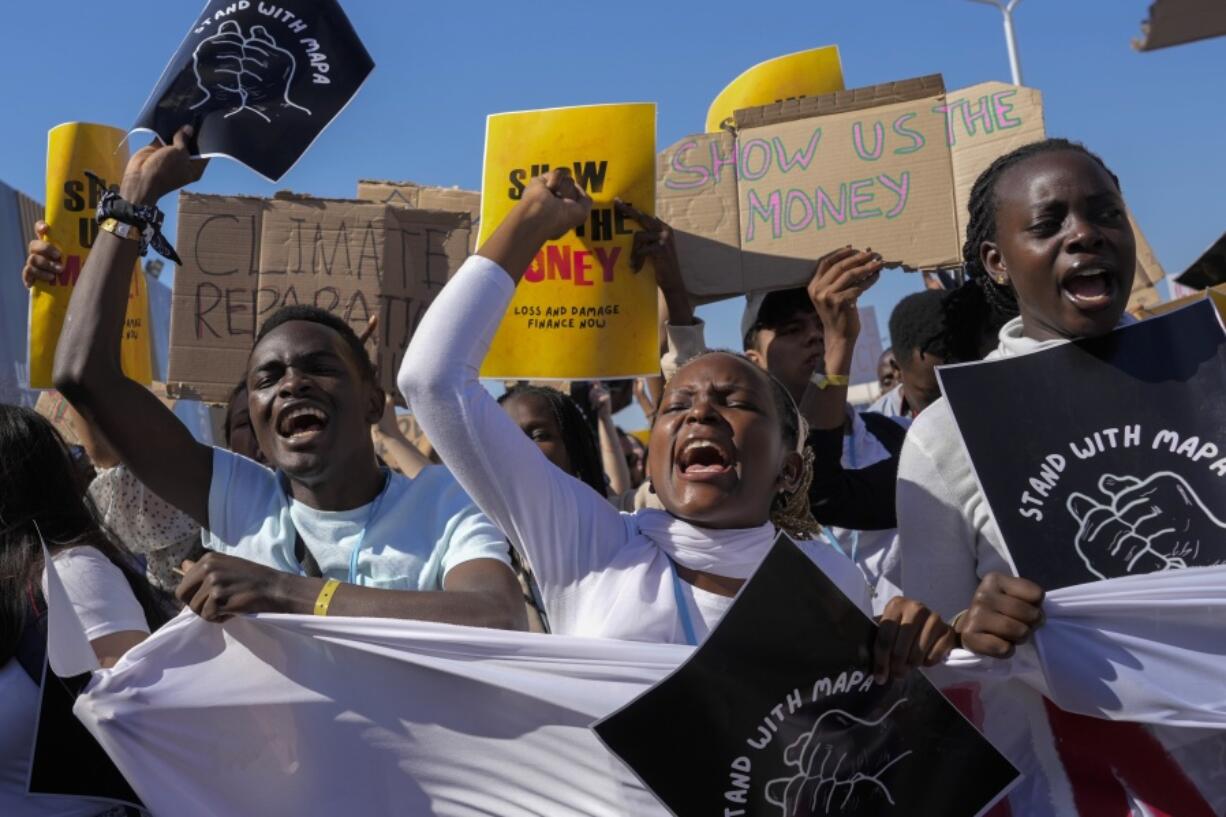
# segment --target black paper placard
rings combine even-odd
[[[717,627],[679,669],[593,729],[677,817],[720,815],[727,817],[798,817],[805,815],[973,817],[997,801],[1019,776],[1015,768],[918,672],[881,687],[871,678],[870,649],[877,627],[783,534]]]
[[[1122,328],[1100,338],[1077,341],[1023,356],[939,369],[940,379],[983,492],[1019,574],[1049,590],[1101,579],[1161,570],[1226,563],[1226,339],[1211,301],[1202,301],[1177,311]]]
[[[133,128],[151,130],[167,143],[183,125],[194,125],[199,156],[229,156],[275,182],[287,172],[356,93],[375,65],[336,0],[279,0],[275,3],[255,0],[210,0],[167,66]]]

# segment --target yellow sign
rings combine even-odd
[[[29,325],[29,375],[31,388],[51,388],[54,356],[71,294],[98,231],[94,213],[104,188],[84,174],[87,169],[104,181],[107,187],[118,188],[128,157],[123,130],[101,125],[80,123],[66,123],[53,128],[48,135],[46,221],[49,227],[49,240],[60,250],[62,269],[54,282],[34,284],[31,294]],[[132,379],[147,385],[152,382],[152,357],[150,336],[148,294],[139,262],[134,269],[130,288],[121,351],[122,370]]]
[[[706,132],[717,133],[726,121],[730,121],[735,110],[765,105],[781,100],[804,96],[814,96],[845,90],[840,56],[837,46],[832,45],[777,57],[758,64],[746,70],[721,91],[710,106],[707,117]]]
[[[631,268],[632,237],[638,226],[616,214],[612,201],[618,197],[649,213],[655,212],[655,104],[611,104],[490,115],[488,119],[481,204],[480,239],[483,243],[520,199],[526,185],[552,168],[566,167],[593,199],[592,215],[582,227],[543,247],[524,276],[498,330],[481,371],[481,377],[514,380],[567,380],[624,378],[659,372],[655,283],[650,267],[637,274]]]

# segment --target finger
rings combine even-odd
[[[836,291],[848,289],[874,273],[879,272],[884,266],[883,260],[874,254],[865,252],[845,259],[837,264],[831,271],[829,276],[831,281],[829,288]]]
[[[1106,494],[1110,496],[1116,495],[1126,490],[1137,487],[1141,484],[1141,480],[1133,477],[1123,477],[1105,474],[1099,480],[1098,487]]]
[[[880,622],[873,646],[873,672],[876,683],[883,684],[888,683],[889,675],[890,659],[899,628],[897,621],[890,619],[885,619]]]
[[[1015,652],[1015,646],[1008,641],[992,635],[980,633],[964,634],[961,640],[964,648],[977,654],[995,658],[1008,658]]]
[[[1086,495],[1079,492],[1074,492],[1068,498],[1066,502],[1067,509],[1079,524],[1093,511],[1102,507],[1098,502]]]
[[[22,278],[24,286],[28,289],[39,283],[47,284],[51,284],[55,282],[57,277],[55,273],[46,271],[30,265],[23,267]]]
[[[925,656],[924,665],[929,667],[938,665],[945,661],[951,651],[957,646],[958,636],[952,628],[947,627],[943,632],[928,649]]]
[[[365,344],[377,329],[379,317],[377,312],[369,317],[366,327],[358,336],[360,344]]]
[[[1028,639],[1031,631],[1030,626],[1023,622],[993,611],[981,609],[977,609],[968,614],[966,626],[963,635],[964,642],[967,633],[988,635],[1004,639],[1014,644],[1023,643]]]
[[[49,233],[49,225],[43,220],[36,220],[34,227],[35,234],[40,238],[45,239]]]
[[[1039,606],[1005,594],[996,594],[987,603],[986,608],[992,611],[1028,625],[1034,625],[1042,619],[1042,610]]]
[[[914,605],[908,609],[904,619],[901,623],[891,653],[890,671],[891,677],[896,679],[905,676],[911,667],[918,665],[922,659],[918,641],[922,627],[929,615],[928,610],[922,606]]]
[[[42,239],[37,239],[29,242],[28,246],[28,250],[31,256],[44,256],[56,261],[62,260],[62,256],[60,251],[54,244]],[[40,221],[36,227],[37,232],[39,225],[44,229],[40,235],[46,235],[47,226]]]
[[[190,152],[190,142],[194,135],[194,128],[190,125],[184,125],[175,132],[173,139],[173,144],[175,148],[186,152]]]
[[[209,162],[208,158],[197,158],[190,161],[188,174],[189,178],[188,183],[198,181],[203,175]]]
[[[1002,576],[1001,589],[1008,595],[1033,605],[1041,605],[1045,597],[1045,591],[1037,583],[1021,577],[1007,576]]]
[[[630,203],[624,201],[619,198],[614,198],[614,209],[624,217],[632,220],[639,224],[642,228],[649,230],[657,230],[662,223],[658,218],[646,214]]]
[[[817,266],[817,276],[821,276],[827,272],[831,266],[858,252],[849,245],[844,247],[837,249],[819,258]]]

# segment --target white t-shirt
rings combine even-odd
[[[731,600],[718,601],[684,581],[675,586],[673,560],[645,531],[650,510],[624,515],[588,486],[552,465],[478,382],[477,371],[516,288],[498,264],[473,255],[438,296],[421,323],[399,372],[398,382],[426,435],[462,484],[526,558],[539,584],[553,633],[669,643],[685,643],[675,587],[679,586],[681,600],[691,612],[695,638],[701,640],[722,616]],[[871,612],[868,587],[854,563],[825,542],[801,542],[797,544],[862,611]],[[740,535],[764,537],[767,548],[775,535],[770,525]]]
[[[28,817],[84,817],[102,813],[112,807],[103,803],[76,798],[26,795],[26,788],[39,704],[39,689],[17,660],[13,658],[0,668],[0,815]],[[122,572],[99,551],[91,547],[73,547],[55,554],[52,558],[89,640],[124,631],[150,632],[143,612]],[[46,595],[45,575],[42,584]]]
[[[282,475],[232,452],[214,447],[213,473],[209,501],[209,528],[202,537],[207,548],[251,560],[282,571],[300,572],[294,552],[297,531],[325,577],[348,581],[351,555],[359,545],[356,584],[385,589],[412,590],[441,590],[445,574],[460,563],[483,557],[510,564],[506,539],[478,509],[445,467],[426,467],[413,479],[391,471],[384,492],[369,504],[347,511],[320,511],[290,498]]]

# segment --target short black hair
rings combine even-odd
[[[755,347],[760,329],[774,329],[793,319],[798,315],[815,313],[815,309],[805,286],[772,291],[766,294],[759,308],[757,316],[743,339],[743,347],[746,352]]]
[[[282,307],[265,321],[260,328],[253,346],[258,344],[273,331],[285,323],[296,321],[305,321],[322,325],[338,333],[346,343],[362,376],[370,382],[377,382],[376,370],[357,334],[349,323],[327,310],[311,305],[294,304]]]
[[[497,401],[501,405],[511,399],[522,397],[538,397],[546,402],[557,424],[575,476],[603,497],[607,492],[604,470],[595,435],[584,412],[572,397],[554,388],[529,384],[517,384],[506,391]]]
[[[909,361],[915,351],[931,353],[949,362],[953,357],[945,324],[944,292],[937,290],[923,290],[905,297],[894,307],[889,320],[890,341],[896,357],[900,362]]]

